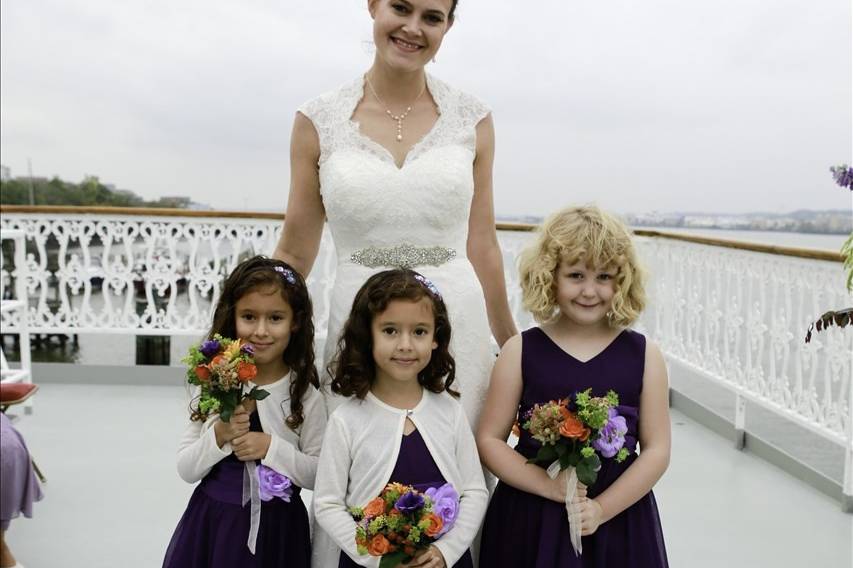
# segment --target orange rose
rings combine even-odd
[[[586,441],[591,433],[575,415],[567,411],[567,416],[560,427],[560,434],[566,438],[577,439],[581,441]]]
[[[382,498],[378,497],[370,501],[367,505],[363,510],[365,517],[372,518],[380,515],[384,513],[385,509],[385,502]]]
[[[198,365],[195,369],[195,373],[199,380],[204,381],[208,381],[210,377],[210,370],[206,366],[202,365]]]
[[[211,365],[216,366],[220,365],[224,363],[225,363],[225,359],[223,355],[219,354],[212,359],[211,364]]]
[[[423,519],[429,521],[430,525],[424,529],[425,534],[430,537],[436,537],[443,527],[443,522],[441,518],[434,513],[430,513]]]
[[[245,362],[239,362],[237,369],[237,374],[240,381],[245,382],[250,380],[256,377],[257,373],[257,367],[253,364]]]
[[[368,546],[368,551],[371,556],[381,556],[389,552],[390,544],[388,540],[382,535],[378,534],[371,539]]]

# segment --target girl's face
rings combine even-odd
[[[426,297],[418,301],[400,300],[392,300],[384,311],[374,316],[371,326],[373,358],[376,364],[377,381],[417,381],[418,375],[429,363],[433,351],[439,345],[434,341],[435,325],[431,301]]]
[[[590,326],[603,324],[607,325],[606,314],[610,310],[615,292],[615,279],[617,272],[615,268],[589,267],[581,260],[571,265],[563,259],[558,266],[556,276],[556,300],[562,316],[579,325]]]
[[[238,300],[235,307],[236,329],[238,337],[252,343],[255,348],[255,362],[259,367],[272,364],[283,364],[282,356],[289,343],[294,327],[294,314],[288,302],[284,300],[280,289],[274,286],[250,290]]]
[[[452,22],[448,17],[453,0],[369,0],[369,11],[374,20],[374,40],[378,56],[388,65],[399,70],[411,72],[420,70],[433,58],[440,46],[444,36],[451,26]]]

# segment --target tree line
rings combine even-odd
[[[96,176],[90,176],[79,183],[66,182],[56,177],[50,180],[32,179],[33,199],[35,205],[109,206],[128,207],[187,208],[190,200],[181,198],[162,197],[155,201],[147,201],[130,191],[118,191],[105,186]],[[0,181],[0,202],[4,205],[30,205],[30,181],[26,177]]]

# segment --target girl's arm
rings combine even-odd
[[[494,212],[492,174],[494,158],[494,128],[492,119],[490,115],[479,122],[476,128],[477,145],[474,166],[474,191],[469,218],[469,230],[467,244],[467,256],[473,267],[483,289],[491,331],[499,346],[503,345],[509,338],[518,333],[510,311],[507,297],[502,255],[496,234]]]
[[[325,211],[320,192],[318,162],[320,155],[319,137],[311,121],[301,113],[296,113],[291,139],[290,159],[291,163],[291,181],[286,216],[280,239],[273,254],[274,258],[285,261],[307,278],[318,253],[325,219]]]
[[[636,502],[648,493],[663,474],[669,465],[671,445],[671,426],[669,413],[668,380],[666,365],[661,351],[654,343],[647,341],[645,364],[639,414],[639,442],[641,450],[639,456],[623,474],[606,490],[591,501],[595,501],[600,507],[600,523],[608,521]]]
[[[218,443],[215,426],[219,421],[218,415],[212,415],[204,423],[190,420],[185,429],[179,444],[177,463],[178,472],[181,478],[188,483],[194,483],[202,479],[210,470],[213,466],[231,453],[230,443],[226,442],[220,447]]]
[[[266,455],[262,460],[262,464],[290,477],[298,487],[313,490],[314,488],[321,447],[326,425],[326,409],[321,394],[312,387],[309,387],[308,396],[304,397],[303,409],[304,421],[300,427],[298,448],[288,441],[273,435]]]
[[[533,464],[526,463],[526,459],[506,443],[517,415],[518,407],[522,392],[521,360],[522,340],[521,335],[516,335],[505,344],[494,366],[486,399],[480,418],[477,434],[477,444],[482,462],[503,482],[523,491],[559,502],[565,502],[565,481],[563,473],[554,480],[550,479],[543,468]]]
[[[318,466],[313,498],[315,519],[341,549],[347,553],[349,557],[362,566],[378,567],[379,559],[368,555],[359,555],[355,544],[356,524],[349,513],[345,501],[349,482],[351,442],[347,431],[337,416],[333,415],[329,421],[323,441]]]
[[[462,478],[462,487],[455,487],[460,496],[460,507],[454,527],[433,544],[441,552],[447,567],[453,566],[470,547],[481,526],[488,504],[489,494],[485,482],[475,440],[462,406],[459,404],[456,420],[456,458]]]

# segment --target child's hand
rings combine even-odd
[[[578,480],[576,487],[575,496],[572,502],[577,503],[587,499],[587,486],[579,481]]]
[[[547,499],[561,503],[565,503],[567,491],[567,470],[562,470],[556,478],[549,480]],[[577,482],[577,488],[575,492],[575,496],[572,502],[578,502],[583,499],[586,499],[587,487],[582,482]]]
[[[446,563],[442,554],[438,548],[432,545],[429,548],[421,552],[413,558],[410,562],[398,564],[399,568],[446,568]]]
[[[249,414],[256,411],[257,407],[257,401],[250,398],[248,398],[242,401],[241,405],[246,411]]]
[[[271,442],[271,435],[261,432],[249,432],[232,440],[232,449],[237,458],[241,461],[247,461],[261,459],[265,458]]]
[[[548,478],[544,496],[548,499],[560,503],[564,503],[566,496],[566,489],[567,483],[566,478],[567,474],[566,470],[562,470],[554,479]]]
[[[596,532],[602,521],[603,511],[599,503],[594,499],[584,499],[579,506],[580,511],[579,515],[581,522],[581,536],[587,536]]]
[[[214,425],[217,445],[221,448],[226,443],[232,442],[236,438],[249,432],[250,428],[249,418],[249,414],[242,405],[238,405],[235,410],[229,422],[225,422],[221,420],[217,420]]]

